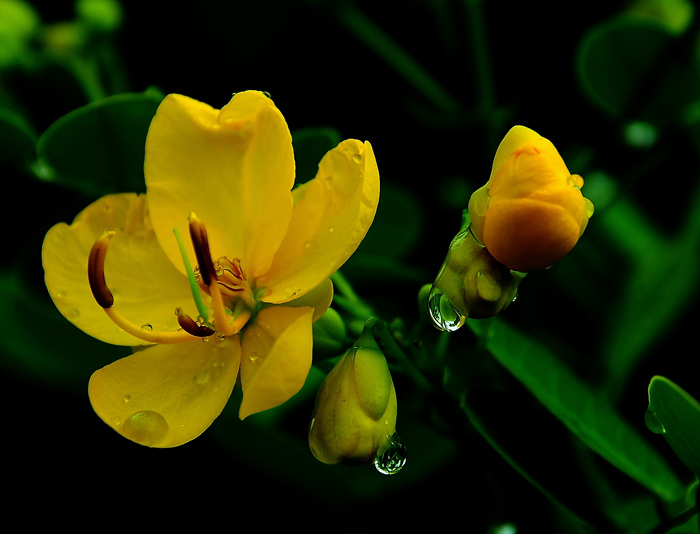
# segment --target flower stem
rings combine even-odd
[[[434,392],[434,387],[419,371],[399,346],[382,320],[372,316],[365,325],[370,327],[374,335],[381,344],[385,354],[393,358],[398,361],[403,371],[414,380],[414,381],[423,391]]]

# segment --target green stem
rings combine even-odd
[[[416,384],[424,391],[433,392],[434,387],[420,372],[399,346],[382,320],[375,317],[371,317],[366,324],[381,344],[385,354],[397,360],[405,374],[411,377]]]
[[[345,2],[339,10],[338,16],[341,23],[360,40],[370,48],[393,68],[410,84],[444,113],[453,114],[459,110],[459,102],[455,99],[417,62],[366,15],[350,2]]]
[[[206,307],[203,302],[199,288],[194,276],[194,273],[185,248],[184,243],[178,228],[173,228],[173,232],[175,235],[189,281],[191,292],[200,316],[206,324],[209,324],[208,312]]]

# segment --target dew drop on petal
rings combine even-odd
[[[381,473],[387,475],[393,475],[400,471],[406,463],[407,459],[407,449],[396,432],[389,438],[390,442],[389,447],[381,454],[376,457],[374,461],[375,468]]]
[[[125,404],[129,402],[130,402],[131,398],[130,395],[126,394],[122,397],[122,400]]]
[[[140,327],[144,330],[147,331],[151,331],[153,330],[153,326],[149,324],[144,324]]]
[[[148,446],[154,446],[161,442],[165,438],[169,431],[169,427],[163,416],[156,412],[148,410],[143,410],[133,414],[125,420],[120,431],[124,436],[138,443]]]
[[[195,383],[201,385],[206,384],[210,379],[210,371],[208,370],[204,370],[200,372],[194,377],[194,379]]]
[[[466,322],[466,317],[457,311],[440,289],[433,285],[430,291],[428,299],[428,310],[434,325],[440,330],[450,332],[458,330]]]
[[[328,230],[331,234],[332,233],[335,231],[335,227],[332,225],[331,224],[328,228]]]

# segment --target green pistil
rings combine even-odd
[[[181,235],[177,228],[173,228],[173,232],[175,235],[182,258],[184,263],[192,294],[194,300],[200,317],[204,320],[205,324],[209,324],[208,312],[203,302],[199,288],[194,276],[194,272],[189,261]]]

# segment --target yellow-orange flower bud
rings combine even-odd
[[[473,235],[483,244],[494,258],[512,270],[526,272],[549,267],[566,255],[575,245],[585,229],[593,210],[593,204],[582,195],[583,180],[580,176],[571,174],[553,144],[535,132],[523,126],[515,126],[507,134],[497,149],[489,182],[472,194],[469,205]]]
[[[371,328],[365,328],[356,345],[349,349],[328,375],[319,390],[310,426],[308,439],[311,451],[318,460],[327,464],[343,463],[352,464],[363,464],[373,461],[391,446],[391,440],[396,430],[397,404],[393,382],[384,355],[372,337]]]

